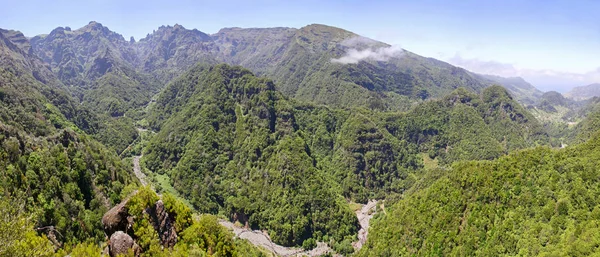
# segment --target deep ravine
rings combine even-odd
[[[220,220],[219,223],[233,232],[236,237],[247,240],[254,245],[265,249],[278,256],[320,256],[333,251],[326,243],[318,242],[316,248],[306,251],[300,248],[292,247],[287,247],[276,244],[272,242],[269,236],[266,232],[239,227],[227,220]],[[361,228],[358,233],[358,241],[352,244],[356,251],[360,250],[366,241],[370,224],[369,223],[375,212],[375,208],[378,204],[378,200],[370,200],[366,205],[362,205],[361,209],[356,211],[356,214],[360,224]],[[147,186],[149,183],[146,175],[141,170],[140,163],[141,155],[139,156],[133,156],[132,160],[133,164],[133,172],[143,186]],[[342,255],[333,255],[337,257]]]

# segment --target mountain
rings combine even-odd
[[[539,98],[539,104],[538,102],[537,107],[547,112],[557,112],[556,106],[557,107],[570,107],[576,104],[575,103],[574,101],[566,98],[561,94],[555,91],[550,91],[545,93]]]
[[[289,99],[279,92],[273,81],[256,77],[248,70],[239,67],[198,65],[169,84],[159,96],[149,112],[149,126],[158,133],[150,142],[144,153],[144,165],[154,172],[168,175],[178,191],[192,202],[195,208],[207,213],[225,213],[233,220],[257,229],[267,229],[275,242],[285,245],[298,245],[310,238],[320,241],[326,236],[336,242],[343,242],[356,231],[356,220],[350,217],[343,199],[366,203],[370,199],[398,195],[411,187],[423,166],[422,152],[446,165],[457,160],[471,160],[494,159],[510,151],[545,143],[547,137],[539,123],[500,86],[486,88],[479,96],[461,88],[439,100],[425,102],[406,113],[381,113],[362,108],[348,110],[305,103]],[[325,217],[336,217],[340,230],[329,230],[332,220]],[[295,208],[281,208],[292,203]]]
[[[319,167],[303,135],[299,133],[292,106],[275,88],[273,82],[267,79],[254,77],[248,70],[224,65],[209,67],[200,65],[195,67],[170,84],[159,97],[154,107],[156,115],[151,124],[160,130],[151,142],[144,155],[145,163],[150,169],[169,174],[179,192],[189,199],[199,211],[211,213],[225,212],[232,219],[255,228],[268,230],[274,242],[284,245],[301,245],[305,239],[314,238],[321,241],[323,235],[340,242],[357,232],[358,222],[341,195],[337,186],[331,182],[332,178]]]
[[[529,99],[538,93],[515,79],[486,78],[432,58],[425,58],[405,50],[355,34],[339,28],[316,24],[299,28],[226,28],[211,36],[195,29],[189,30],[180,25],[161,27],[137,42],[125,40],[122,36],[94,21],[86,26],[77,30],[57,28],[48,35],[35,36],[31,41],[33,52],[48,63],[65,84],[84,87],[76,90],[85,102],[90,101],[92,106],[108,112],[111,116],[119,116],[130,110],[139,108],[149,101],[149,93],[156,93],[158,89],[199,62],[210,64],[225,63],[244,66],[259,75],[271,77],[284,95],[305,101],[339,107],[354,107],[361,106],[373,109],[394,110],[410,108],[412,102],[434,97],[441,97],[459,87],[464,87],[476,93],[493,84],[505,84],[517,99]],[[95,79],[108,73],[118,77],[96,86]],[[120,91],[114,87],[115,83],[131,85]],[[136,95],[129,99],[123,99],[123,95]],[[111,98],[102,102],[96,99]]]
[[[1,255],[28,254],[14,249],[32,244],[32,248],[49,244],[46,238],[50,239],[56,248],[67,242],[79,242],[90,239],[104,239],[99,219],[110,205],[121,200],[120,193],[125,186],[135,183],[124,165],[117,156],[92,138],[85,132],[93,133],[99,129],[95,115],[83,107],[66,91],[66,87],[56,78],[51,70],[32,54],[31,48],[26,44],[27,40],[20,32],[0,30],[0,178],[0,191],[2,195],[3,213],[8,215],[0,222],[3,234],[16,236],[7,238],[8,244],[17,247]],[[26,241],[14,242],[19,238]],[[9,225],[9,230],[5,230],[5,225]],[[33,230],[34,224],[38,230]]]
[[[133,120],[139,119],[141,109],[146,106],[162,86],[155,78],[147,74],[137,71],[134,65],[138,60],[138,56],[134,48],[121,35],[111,31],[97,22],[91,22],[82,28],[75,30],[60,27],[53,30],[50,34],[33,37],[30,41],[32,46],[32,53],[46,62],[59,80],[66,85],[68,90],[87,108],[96,112],[101,117],[100,128],[95,136],[105,144],[111,146],[116,152],[121,153],[137,137],[137,133],[133,127]]]
[[[489,85],[477,79],[467,71],[433,59],[424,58],[401,49],[396,49],[384,43],[362,37],[351,32],[337,28],[323,25],[314,24],[299,29],[283,28],[249,29],[234,28],[222,29],[218,33],[209,36],[195,30],[186,30],[182,26],[164,27],[138,42],[142,52],[163,52],[165,51],[147,50],[147,46],[169,46],[170,53],[156,58],[148,58],[143,67],[168,67],[158,69],[159,74],[173,70],[184,70],[197,61],[210,62],[222,62],[247,67],[258,74],[272,77],[284,95],[306,101],[334,106],[363,106],[384,109],[405,108],[402,98],[421,99],[433,96],[440,96],[462,86],[477,91]],[[348,62],[335,60],[347,58],[348,53],[365,53],[372,54],[370,58]],[[150,61],[167,64],[157,64]]]
[[[357,256],[419,256],[442,255],[473,256],[522,255],[590,256],[597,253],[599,227],[597,220],[600,210],[595,196],[599,193],[597,185],[600,160],[599,138],[595,137],[584,144],[559,150],[542,147],[516,152],[494,161],[459,162],[447,170],[436,170],[424,177],[420,184],[391,207],[386,203],[386,211],[374,218],[374,224],[370,231],[367,243]]]
[[[551,139],[545,128],[531,113],[516,100],[546,103],[561,110],[569,101],[552,92],[542,95],[522,79],[487,77],[334,27],[315,24],[300,28],[226,28],[212,35],[178,26],[163,26],[139,41],[128,40],[93,21],[81,29],[57,28],[49,34],[27,39],[18,31],[0,30],[0,192],[11,197],[0,199],[0,214],[20,213],[16,222],[25,221],[19,241],[54,242],[60,253],[97,252],[98,245],[109,244],[108,251],[114,251],[115,226],[136,253],[173,255],[212,254],[216,250],[225,255],[246,253],[260,255],[218,225],[215,215],[251,230],[263,230],[273,242],[284,246],[312,248],[321,241],[340,254],[352,254],[354,244],[368,229],[355,213],[358,205],[385,199],[388,209],[374,219],[392,224],[418,223],[412,228],[376,226],[367,247],[375,254],[450,254],[446,252],[428,252],[429,242],[456,235],[451,218],[455,205],[435,202],[420,207],[418,195],[434,195],[433,201],[447,199],[469,205],[475,216],[477,203],[492,190],[496,205],[534,184],[522,181],[528,174],[499,173],[506,169],[528,167],[527,173],[542,164],[541,174],[559,166],[569,155],[546,158],[549,149],[521,150],[550,143]],[[496,178],[500,181],[487,191],[473,190],[465,179],[451,180],[472,172],[477,183]],[[570,163],[551,175],[573,184],[580,180],[577,174],[565,175],[573,167]],[[511,158],[517,154],[533,154],[513,165],[493,166]],[[539,178],[545,192],[554,192],[553,179]],[[161,194],[156,196],[151,187],[139,187],[130,170],[144,183],[152,183]],[[412,240],[411,228],[418,229],[415,243],[408,246],[394,240]],[[467,247],[486,246],[475,235],[469,235],[477,244],[459,242]],[[182,197],[201,215],[197,216],[174,197]],[[498,210],[514,209],[520,202],[511,202]],[[429,239],[429,228],[444,232]],[[568,197],[561,191],[559,196],[542,196],[560,200]],[[430,187],[446,189],[457,189],[439,194]],[[570,207],[585,201],[573,196]],[[9,231],[8,223],[0,223],[0,232]],[[428,215],[401,216],[419,210]],[[432,225],[425,221],[438,218],[442,220]],[[419,246],[422,237],[429,241]]]
[[[485,78],[490,80],[506,88],[516,100],[525,105],[529,105],[537,103],[544,93],[536,88],[532,85],[520,77],[515,77],[507,78],[498,76],[490,75],[480,75]]]
[[[487,87],[479,96],[462,88],[458,89],[441,99],[426,102],[419,105],[399,118],[395,118],[393,123],[387,125],[391,133],[417,147],[431,159],[435,158],[443,164],[450,164],[455,161],[464,160],[473,160],[494,159],[508,152],[541,144],[545,145],[549,138],[543,127],[532,115],[513,99],[506,89],[499,86]]]
[[[591,84],[586,86],[576,87],[574,88],[570,91],[566,93],[565,94],[566,97],[575,100],[585,100],[593,97],[600,96],[600,84],[596,83],[595,84]]]

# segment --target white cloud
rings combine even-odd
[[[344,40],[339,44],[349,48],[343,56],[339,58],[334,58],[330,60],[335,63],[348,64],[352,64],[357,63],[362,60],[387,61],[393,57],[400,57],[404,54],[404,50],[398,46],[389,46],[371,39],[359,36]]]
[[[566,91],[573,87],[586,85],[600,82],[600,67],[595,70],[583,73],[579,73],[565,72],[547,69],[535,69],[521,68],[511,64],[492,61],[487,61],[476,59],[469,59],[461,57],[458,53],[453,57],[446,60],[450,63],[476,73],[496,75],[506,77],[523,77],[537,87],[543,90],[551,90]]]

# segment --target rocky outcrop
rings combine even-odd
[[[142,219],[149,218],[149,222],[157,233],[163,247],[168,248],[174,247],[177,242],[178,236],[175,227],[175,218],[174,214],[168,212],[162,200],[158,200],[154,205],[144,210],[143,217],[135,216],[129,213],[127,206],[129,200],[125,200],[108,211],[102,218],[103,227],[106,235],[109,240],[107,252],[112,256],[119,254],[127,253],[129,249],[132,249],[135,256],[139,256],[142,250],[136,243],[137,239],[133,230],[134,219]]]
[[[126,200],[112,208],[108,212],[103,215],[102,222],[103,226],[106,236],[110,238],[114,233],[118,231],[131,232],[133,223],[133,217],[130,217],[128,210],[126,206],[129,200]]]
[[[177,235],[174,224],[174,216],[169,214],[166,210],[163,202],[159,199],[153,207],[146,209],[146,211],[152,219],[151,223],[156,231],[158,232],[160,241],[163,246],[169,248],[174,246],[177,242]]]
[[[109,250],[110,256],[116,256],[120,254],[127,254],[129,250],[134,248],[134,241],[132,237],[122,231],[117,231],[110,236],[109,246]]]

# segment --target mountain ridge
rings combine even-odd
[[[568,92],[564,94],[567,98],[570,98],[574,100],[586,100],[595,97],[600,96],[600,83],[592,83],[594,84],[589,84],[589,85],[576,87],[572,89]]]
[[[93,21],[80,29],[72,30],[59,27],[46,36],[35,36],[30,40],[35,53],[52,66],[66,84],[85,83],[85,78],[73,78],[74,74],[86,69],[88,62],[94,58],[100,48],[109,49],[115,62],[143,73],[152,74],[156,81],[165,84],[199,62],[215,64],[224,62],[233,65],[241,65],[261,76],[267,76],[273,79],[284,94],[300,100],[340,107],[349,106],[359,106],[380,108],[392,110],[409,108],[404,102],[408,99],[413,102],[422,99],[442,96],[461,86],[475,92],[494,84],[503,84],[439,60],[423,57],[405,50],[396,49],[388,44],[364,37],[343,29],[321,24],[312,24],[298,28],[277,27],[271,28],[223,28],[211,35],[195,29],[187,29],[181,25],[162,26],[138,41],[127,41],[119,34]],[[68,34],[85,34],[85,38],[106,38],[105,43],[87,43],[76,37],[66,41],[60,37],[69,38]],[[354,53],[366,55],[357,59],[351,56],[351,63],[333,63],[335,59],[346,57]],[[62,46],[66,52],[62,55],[51,54],[49,50],[55,45]],[[522,92],[509,84],[505,86],[520,100]]]

